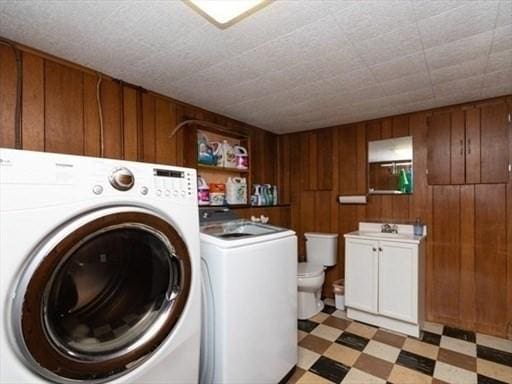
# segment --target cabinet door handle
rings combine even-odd
[[[471,154],[471,140],[472,139],[468,138],[468,154]]]
[[[379,248],[379,252],[382,252],[383,250],[380,246]]]
[[[460,141],[460,155],[462,156],[464,153],[464,143],[462,139]]]
[[[374,246],[372,249],[373,252],[376,252],[377,250]]]

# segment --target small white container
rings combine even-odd
[[[333,287],[335,298],[335,305],[337,309],[341,310],[345,310],[345,305],[344,284],[344,279],[340,279],[333,282]]]

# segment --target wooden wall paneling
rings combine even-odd
[[[357,125],[351,125],[349,126],[341,127],[337,129],[338,133],[338,148],[337,152],[340,153],[338,166],[341,177],[339,177],[339,194],[344,195],[357,194],[358,183],[357,150],[358,150],[357,139]],[[362,173],[366,176],[366,170]],[[362,144],[366,146],[366,141]]]
[[[476,314],[475,297],[475,191],[474,186],[470,185],[460,186],[461,206],[460,216],[461,234],[460,279],[460,298],[459,296],[460,307],[459,320],[463,329],[474,329],[475,318]]]
[[[309,232],[314,232],[315,230],[316,219],[315,216],[315,191],[302,191],[300,199],[300,232],[302,236],[299,236],[299,240],[300,244],[299,248],[301,252],[300,256],[304,259],[305,253],[305,242],[304,233]]]
[[[460,274],[460,186],[434,186],[433,191],[433,230],[432,236],[434,243],[433,255],[434,261],[433,265],[432,294],[432,313],[437,319],[442,321],[446,324],[457,324],[459,318]]]
[[[356,177],[356,183],[355,194],[361,194],[366,195],[368,192],[368,180],[367,173],[368,161],[367,150],[368,146],[367,144],[366,127],[364,123],[360,123],[356,125],[356,140],[355,144],[356,152],[356,163],[355,167]],[[339,171],[337,175],[340,175]],[[360,206],[361,209],[364,206]]]
[[[290,200],[292,205],[291,208],[291,228],[296,232],[300,240],[301,234],[300,218],[302,189],[301,174],[301,153],[296,149],[300,148],[301,138],[300,134],[290,135]],[[299,256],[303,256],[303,242],[299,240]]]
[[[481,183],[504,183],[508,182],[509,174],[508,168],[509,164],[508,148],[509,126],[507,119],[507,104],[502,101],[494,104],[485,105],[480,108],[481,112],[481,128],[480,139],[481,149],[480,153],[481,159]],[[471,148],[475,147],[472,143]]]
[[[385,217],[382,209],[383,205],[383,195],[369,195],[368,199],[368,203],[366,207],[366,218],[370,220],[382,219],[387,220],[391,217]],[[372,121],[366,124],[366,134],[368,142],[382,139],[381,130],[381,121]],[[393,130],[389,127],[388,130],[387,135],[391,135]],[[366,167],[365,171],[366,177],[368,172]]]
[[[277,137],[278,143],[278,157],[277,161],[278,165],[278,173],[277,180],[279,196],[279,203],[287,204],[291,202],[290,195],[291,183],[290,154],[291,150],[290,145],[290,135],[282,135]]]
[[[23,53],[23,68],[22,113],[22,141],[24,149],[40,151],[44,151],[44,71],[44,62],[42,58],[28,53]]]
[[[429,184],[437,185],[450,184],[451,180],[450,172],[451,164],[451,120],[449,112],[434,113],[429,119],[427,148],[428,146],[427,160],[428,180]]]
[[[508,248],[507,279],[507,291],[508,323],[506,336],[510,339],[512,339],[512,179],[509,175],[508,183],[506,187],[507,191],[507,244]],[[509,157],[512,162],[512,122],[509,126]],[[508,96],[507,99],[508,112],[512,114],[512,96]]]
[[[155,96],[145,92],[142,96],[142,114],[143,136],[144,139],[143,144],[143,155],[142,160],[146,162],[156,162],[155,133]]]
[[[307,190],[317,190],[318,188],[318,141],[317,143],[318,136],[316,132],[310,132],[307,134],[308,140],[308,155],[306,159],[306,166],[308,169],[307,173],[309,177],[308,182]]]
[[[99,157],[100,155],[100,128],[98,108],[97,97],[97,85],[98,77],[85,72],[83,75],[83,102],[84,124],[84,155]]]
[[[17,85],[15,55],[11,48],[0,44],[0,130],[0,147],[14,148],[15,144],[15,116],[16,94],[16,83]]]
[[[277,183],[276,172],[277,158],[278,154],[277,147],[277,140],[274,134],[264,131],[264,135],[263,137],[264,143],[263,150],[259,149],[259,156],[263,156],[263,181],[267,184],[275,185]]]
[[[268,182],[265,180],[264,157],[263,151],[264,145],[264,137],[262,132],[258,130],[259,131],[251,132],[251,156],[249,160],[250,164],[251,173],[252,179],[252,184],[263,184]],[[258,156],[254,155],[258,152]]]
[[[460,110],[451,113],[450,153],[451,175],[450,184],[465,184],[465,145],[464,147],[465,139],[465,118],[464,111]]]
[[[137,97],[137,90],[128,86],[123,86],[122,89],[123,95],[122,99],[123,103],[122,107],[123,115],[123,138],[124,142],[123,146],[124,150],[124,159],[133,161],[137,161],[139,156],[139,126],[138,116],[140,113]]]
[[[410,128],[410,134],[413,138],[413,178],[414,186],[413,193],[410,198],[409,220],[414,220],[418,217],[427,227],[425,275],[426,281],[425,304],[425,310],[427,319],[432,320],[431,311],[432,304],[431,297],[431,288],[433,285],[433,272],[434,268],[432,232],[433,228],[432,215],[432,187],[428,185],[427,176],[425,172],[427,165],[427,141],[428,134],[427,119],[430,113],[416,113],[411,115],[409,120]]]
[[[122,90],[120,84],[116,81],[107,80],[103,79],[101,86],[101,101],[103,116],[104,157],[111,158],[123,158],[124,156],[123,140],[122,109]]]
[[[316,186],[318,190],[331,190],[333,187],[333,134],[333,129],[323,129],[318,131],[316,135],[317,139],[316,141],[317,151],[317,184]]]
[[[392,118],[392,137],[401,137],[408,136],[410,135],[409,128],[409,115],[400,115],[402,116],[397,116]]]
[[[465,146],[464,152],[465,150],[466,183],[471,184],[481,183],[481,164],[480,151],[481,147],[480,138],[480,108],[471,108],[466,111],[466,142],[471,140],[471,152],[469,145]]]
[[[45,150],[49,152],[55,152],[80,155],[84,154],[83,95],[83,74],[81,71],[49,61],[45,61]]]
[[[163,164],[176,164],[176,151],[175,140],[173,141],[174,147],[171,144],[170,134],[176,125],[176,117],[171,105],[168,101],[156,96],[155,101],[155,162]]]
[[[475,186],[475,280],[476,306],[478,310],[476,314],[476,325],[479,330],[493,334],[505,334],[507,322],[507,223],[506,210],[502,209],[506,206],[506,186],[502,184],[481,184]]]

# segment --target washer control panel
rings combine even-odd
[[[154,192],[158,197],[167,198],[175,200],[190,200],[195,198],[194,195],[192,173],[188,171],[184,170],[160,169],[156,167],[153,171],[153,186]]]

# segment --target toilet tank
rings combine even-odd
[[[307,261],[311,263],[327,266],[334,266],[337,262],[337,256],[338,234],[330,233],[317,233],[309,232],[305,233],[306,243],[306,251]]]

